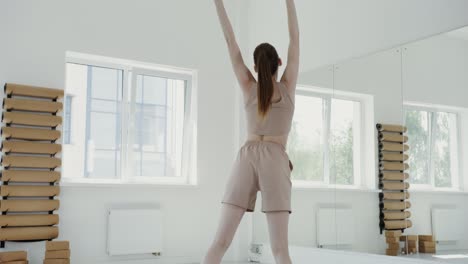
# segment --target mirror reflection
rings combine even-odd
[[[294,173],[293,207],[296,213],[291,216],[289,239],[294,253],[314,257],[333,253],[325,249],[343,250],[356,252],[352,257],[359,258],[361,252],[423,260],[433,260],[450,263],[463,263],[468,257],[468,232],[463,225],[468,219],[468,209],[466,205],[466,179],[468,146],[463,136],[467,134],[468,122],[468,80],[467,76],[468,48],[468,27],[466,27],[364,56],[339,62],[332,66],[300,74],[297,93],[298,111],[295,117],[295,126],[300,127],[301,132],[292,131],[288,150],[298,169]],[[259,215],[254,215],[253,243],[267,243],[266,226]],[[328,82],[324,82],[324,72],[329,69]],[[301,84],[308,87],[305,91],[300,88]],[[307,107],[299,106],[302,99]],[[302,149],[298,150],[297,141]],[[327,94],[329,86],[332,92]],[[317,247],[325,250],[316,251]]]

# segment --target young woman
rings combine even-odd
[[[288,14],[289,38],[289,45],[287,65],[281,78],[278,83],[278,69],[282,62],[273,46],[267,43],[258,45],[253,54],[255,66],[255,71],[258,75],[257,81],[247,67],[244,62],[231,25],[223,4],[223,0],[214,0],[219,18],[227,44],[234,71],[243,93],[245,110],[247,115],[248,140],[239,151],[225,190],[221,219],[215,238],[204,259],[203,264],[216,264],[220,263],[233,238],[237,228],[245,212],[250,212],[254,210],[257,192],[261,190],[262,200],[262,210],[266,215],[269,227],[271,246],[276,263],[281,264],[291,264],[288,247],[288,223],[291,210],[291,184],[290,175],[292,166],[285,149],[294,111],[294,98],[299,66],[299,32],[294,0],[285,0]]]

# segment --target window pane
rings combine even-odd
[[[167,78],[163,78],[151,76],[141,75],[137,75],[137,84],[136,103],[142,103],[156,105],[160,105],[164,106],[167,105],[167,96],[168,80]]]
[[[115,178],[118,173],[119,166],[120,162],[120,151],[94,150],[92,156],[92,161],[88,165],[88,177],[97,178]]]
[[[67,63],[67,91],[73,100],[66,98],[65,108],[64,136],[69,137],[70,131],[69,126],[73,126],[73,146],[64,150],[64,158],[70,160],[64,162],[64,170],[73,172],[81,177],[104,178],[118,178],[120,174],[121,116],[121,105],[123,82],[123,70],[105,68],[79,64]],[[73,120],[69,119],[73,115]]]
[[[121,132],[121,105],[123,81],[123,71],[115,69],[88,66],[87,108],[87,118],[86,133],[87,147],[86,156],[88,177],[103,178],[117,178],[120,174],[120,154]]]
[[[118,102],[114,100],[106,100],[96,99],[92,99],[91,102],[91,111],[100,112],[115,113],[117,108],[120,107]]]
[[[88,72],[89,76],[88,81],[92,87],[91,91],[91,97],[96,99],[121,100],[121,91],[115,88],[122,86],[122,71],[108,68],[90,66]]]
[[[354,108],[355,102],[346,100],[332,99],[331,107],[330,142],[330,183],[345,184],[349,185],[354,183],[353,154],[353,130]]]
[[[430,151],[429,146],[429,125],[430,115],[427,111],[409,110],[405,112],[405,122],[408,129],[408,144],[410,147],[408,152],[409,158],[408,162],[409,166],[410,182],[417,184],[430,184],[429,165],[430,156],[429,155]]]
[[[133,154],[133,171],[136,176],[155,177],[177,176],[181,174],[182,158],[182,153],[183,125],[185,114],[185,89],[186,85],[185,81],[142,75],[137,75],[137,79],[135,111],[135,120]]]
[[[95,148],[100,149],[111,149],[113,150],[118,148],[120,140],[119,135],[120,134],[118,124],[118,115],[114,114],[103,113],[95,112],[91,112],[90,115],[91,122],[90,123],[90,132],[88,140],[93,142]]]
[[[439,112],[435,113],[434,120],[434,130],[432,152],[432,165],[434,176],[434,183],[436,187],[452,187],[451,170],[451,161],[450,138],[450,118],[456,118],[454,114]]]
[[[320,98],[308,96],[296,95],[295,111],[288,143],[288,151],[290,158],[294,163],[294,168],[292,174],[292,179],[297,180],[323,181],[323,153],[324,149],[323,138],[323,100]]]
[[[71,113],[72,105],[71,107],[72,101],[72,96],[68,95],[66,95],[64,99],[64,107],[63,126],[63,143],[66,144],[71,144]]]

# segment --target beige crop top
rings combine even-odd
[[[287,91],[287,87],[282,83],[278,83],[278,87],[281,97],[279,101],[272,103],[271,107],[263,120],[258,114],[257,84],[250,89],[250,93],[245,103],[245,108],[247,119],[247,130],[249,134],[272,136],[278,136],[287,135],[291,129],[291,125],[294,112],[294,102]]]

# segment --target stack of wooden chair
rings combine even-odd
[[[402,235],[401,231],[397,230],[398,231],[385,231],[386,242],[387,244],[386,255],[393,256],[397,256],[400,250],[400,242],[399,244],[401,233]]]
[[[419,242],[419,252],[422,253],[436,253],[436,243],[432,235],[420,235],[418,236]]]
[[[61,146],[58,142],[61,134],[57,127],[62,124],[62,119],[58,114],[63,108],[62,103],[57,101],[64,96],[63,90],[43,88],[13,84],[6,84],[2,116],[3,126],[1,130],[2,140],[1,149],[3,153],[1,163],[3,168],[1,172],[1,184],[0,191],[2,199],[0,203],[0,235],[1,247],[4,247],[5,241],[37,241],[50,240],[58,237],[58,228],[59,216],[53,212],[59,208],[59,200],[54,198],[59,195],[60,189],[58,185],[60,178],[60,171],[55,170],[61,166],[61,159],[55,156],[61,151]]]
[[[11,252],[0,252],[0,263],[5,264],[28,264],[29,262],[27,256],[27,252],[25,251],[13,251]]]
[[[405,235],[400,237],[400,241],[404,242],[403,251],[404,254],[413,254],[417,253],[417,246],[418,236],[416,235]]]
[[[381,190],[379,197],[380,219],[379,224],[381,233],[385,230],[399,230],[403,231],[413,225],[408,218],[412,215],[408,210],[411,206],[408,193],[409,183],[405,181],[410,177],[405,171],[409,168],[407,162],[409,156],[405,153],[409,148],[406,143],[408,139],[405,135],[407,128],[399,125],[391,125],[377,124],[379,153],[379,187]]]
[[[46,242],[46,247],[45,258],[43,263],[46,264],[69,264],[70,262],[70,252],[69,241],[50,241]]]

